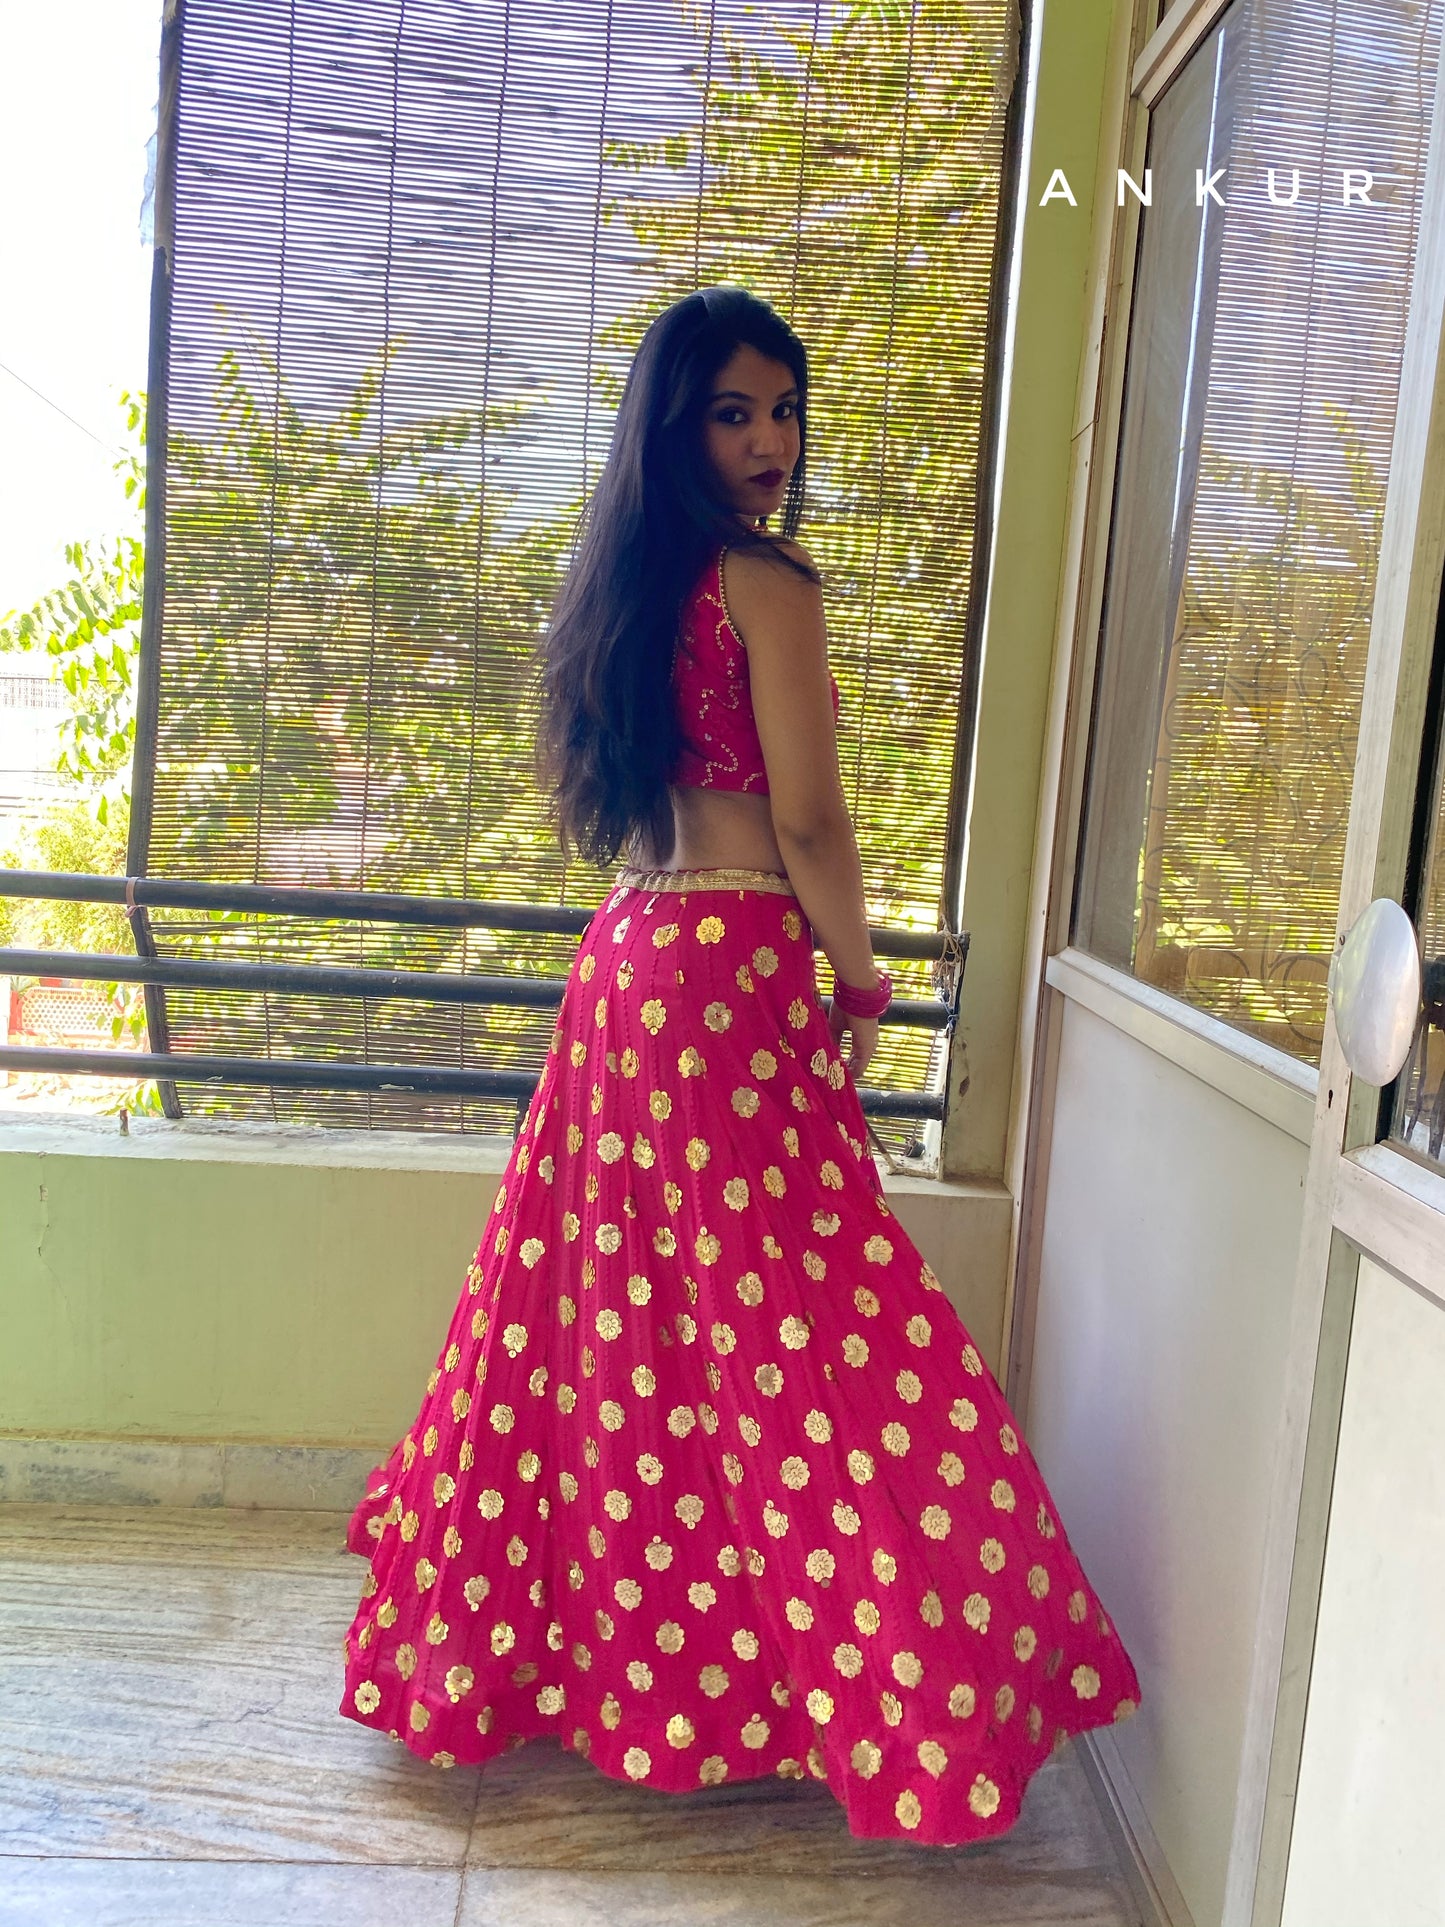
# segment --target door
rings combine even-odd
[[[1367,1511],[1378,1469],[1382,1361],[1405,1340],[1428,1380],[1432,1353],[1415,1326],[1438,1239],[1428,1121],[1442,1065],[1423,1041],[1396,1107],[1349,1077],[1329,1011],[1331,953],[1368,901],[1406,893],[1412,834],[1425,889],[1424,806],[1416,807],[1445,518],[1435,407],[1444,216],[1437,101],[1443,7],[1435,0],[1180,0],[1136,54],[1101,301],[1110,349],[1088,409],[1087,514],[1060,669],[1058,780],[1041,876],[1044,935],[1009,1383],[1073,1539],[1142,1672],[1139,1714],[1090,1742],[1103,1784],[1177,1927],[1325,1927],[1310,1870],[1341,1841],[1339,1736],[1327,1713],[1358,1661],[1356,1526],[1331,1527],[1332,1497]],[[1391,1546],[1404,1590],[1427,1579],[1407,1567],[1408,1528]],[[1421,1453],[1428,1451],[1429,1393],[1416,1391]],[[1412,1655],[1401,1695],[1429,1690]]]

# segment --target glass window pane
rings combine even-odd
[[[1333,936],[1442,7],[1396,0],[1235,0],[1162,99],[1151,120],[1152,205],[1143,212],[1073,941],[1093,954],[1303,1059],[1317,1059]],[[1345,202],[1346,169],[1370,200]]]

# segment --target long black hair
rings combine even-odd
[[[573,847],[598,866],[610,866],[637,834],[661,853],[671,849],[674,831],[666,776],[683,744],[672,703],[671,670],[681,608],[711,553],[724,546],[767,549],[782,565],[816,578],[765,530],[749,531],[719,494],[703,454],[703,422],[714,378],[740,345],[788,365],[797,383],[800,452],[783,505],[781,535],[793,536],[801,515],[806,451],[807,356],[801,341],[769,304],[740,287],[721,285],[681,297],[650,324],[635,355],[622,397],[607,461],[582,517],[576,554],[554,603],[541,653],[541,721],[537,745],[537,775],[551,803],[564,853]]]

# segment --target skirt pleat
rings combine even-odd
[[[371,1478],[348,1540],[371,1564],[347,1642],[343,1712],[443,1766],[478,1763],[533,1736],[553,1734],[616,1778],[671,1791],[772,1774],[825,1779],[856,1833],[953,1845],[1003,1831],[1015,1821],[1029,1777],[1069,1735],[1129,1716],[1139,1701],[1133,1665],[1070,1547],[1045,1484],[996,1382],[882,1192],[858,1099],[816,993],[812,932],[786,879],[759,872],[624,873],[592,919],[572,965],[548,1058],[415,1423]]]

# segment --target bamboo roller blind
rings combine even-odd
[[[175,113],[175,213],[165,477],[164,615],[147,869],[157,875],[597,904],[608,878],[562,862],[531,782],[532,654],[640,332],[664,303],[699,284],[737,279],[775,303],[805,338],[813,363],[809,509],[801,532],[825,570],[846,772],[876,921],[937,928],[970,570],[987,312],[994,261],[1004,114],[1018,59],[1012,0],[639,4],[568,0],[184,0]],[[552,1024],[549,1013],[170,992],[165,1005],[175,1047],[538,1068]],[[572,939],[172,915],[155,930],[162,953],[492,971],[566,970]],[[498,1129],[507,1107],[440,1099],[187,1091],[207,1110],[402,1125]],[[869,1081],[920,1088],[937,1040],[888,1031]],[[895,971],[902,993],[926,994],[927,965]]]

